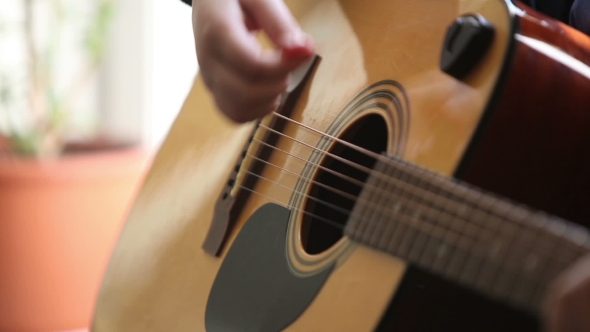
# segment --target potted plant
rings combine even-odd
[[[106,48],[109,25],[114,9],[114,0],[16,0],[15,15],[8,17],[0,15],[0,48],[5,58],[13,57],[14,63],[0,61],[0,331],[65,331],[87,328],[90,323],[95,299],[105,267],[127,209],[147,165],[147,158],[140,144],[101,135],[100,126],[94,125],[92,113],[84,112],[84,107],[97,104],[87,95],[96,84],[96,80]]]

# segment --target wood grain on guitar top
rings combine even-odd
[[[508,52],[513,30],[508,2],[501,0],[376,0],[372,1],[295,0],[287,2],[306,31],[311,34],[322,60],[294,110],[292,119],[323,132],[329,129],[350,100],[366,87],[383,80],[396,80],[402,84],[409,97],[412,119],[403,158],[451,177],[460,165],[462,179],[564,214],[576,210],[575,219],[585,215],[573,193],[560,191],[559,181],[580,181],[579,187],[589,183],[582,173],[584,156],[573,157],[588,143],[589,130],[583,134],[581,122],[588,120],[586,114],[574,110],[574,103],[564,107],[554,104],[553,96],[567,96],[588,104],[589,100],[579,91],[552,83],[559,81],[583,82],[562,66],[557,66],[519,42],[513,54]],[[98,299],[93,326],[94,332],[204,331],[205,310],[210,291],[227,250],[248,218],[263,205],[277,200],[288,206],[298,179],[276,168],[266,168],[260,176],[270,181],[260,181],[253,190],[262,195],[252,195],[244,207],[219,258],[206,254],[201,247],[210,225],[214,204],[252,127],[248,124],[239,126],[230,123],[219,113],[201,79],[197,77],[192,90],[160,151],[132,208],[107,270]],[[400,284],[424,285],[430,278],[403,279],[407,267],[404,261],[343,238],[333,248],[316,255],[307,254],[300,242],[294,248],[299,264],[314,267],[318,261],[332,259],[336,262],[334,270],[313,302],[287,330],[292,331],[372,331],[378,326]],[[496,35],[488,53],[465,81],[458,81],[439,70],[439,55],[446,28],[457,16],[467,12],[479,12],[495,25]],[[314,147],[320,140],[317,134],[291,123],[285,127],[283,134]],[[267,161],[300,175],[305,166],[300,159],[276,152]],[[280,139],[276,147],[304,160],[309,159],[313,151],[293,140]],[[502,88],[493,112],[477,127],[498,84]],[[511,54],[517,56],[504,80],[498,81],[505,61]],[[456,292],[442,291],[444,302],[433,296],[431,304],[453,303]],[[552,166],[536,167],[545,158],[558,159]],[[551,200],[559,195],[565,204],[564,210]],[[532,184],[532,177],[544,177],[543,185]],[[369,109],[364,114],[382,114],[379,110]],[[473,134],[479,128],[475,143],[469,145]],[[540,190],[529,199],[523,194]],[[339,248],[351,248],[341,256]],[[479,306],[478,314],[486,314]],[[456,309],[451,317],[459,317]],[[396,128],[388,121],[387,128]]]

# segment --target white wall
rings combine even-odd
[[[98,126],[109,134],[141,140],[156,149],[165,137],[188,93],[198,69],[194,47],[191,16],[191,8],[179,0],[114,0],[116,8],[104,64],[99,76],[97,89],[91,88],[92,95],[84,99],[88,102],[82,109],[80,123],[94,125],[98,119]],[[15,28],[21,25],[23,17],[22,0],[0,0],[0,76],[7,76],[12,80],[8,83],[15,95],[15,102],[10,104],[10,114],[23,114],[22,108],[26,108],[24,39],[21,32]],[[65,57],[66,70],[59,70],[59,78],[63,80],[75,74],[77,69],[71,57]],[[93,0],[68,0],[65,4],[68,9],[93,8]],[[9,120],[7,109],[0,106],[0,129],[7,127]],[[39,14],[36,20],[42,33],[44,25],[43,5],[49,2],[39,1]],[[84,17],[76,14],[76,18],[83,21]],[[75,28],[70,27],[68,32],[77,32]]]
[[[191,9],[179,0],[153,0],[153,17],[152,34],[153,38],[152,51],[153,59],[151,128],[150,128],[152,144],[157,145],[161,143],[182,105],[191,87],[198,69],[195,52],[192,26]]]
[[[54,3],[47,1],[33,1],[33,26],[35,46],[39,60],[43,60],[38,70],[46,74],[47,88],[51,87],[53,95],[61,102],[66,102],[68,134],[73,135],[79,134],[84,135],[93,132],[97,110],[97,92],[95,70],[89,71],[88,62],[82,45],[95,2],[75,0],[60,0],[61,13],[66,19],[61,21],[56,13]],[[11,97],[6,103],[0,103],[0,129],[11,131],[16,128],[20,131],[30,129],[36,118],[37,112],[32,112],[29,95],[31,84],[31,75],[25,29],[24,0],[0,0],[0,90],[6,89]]]
[[[198,69],[194,47],[191,18],[191,8],[178,0],[118,0],[117,18],[114,22],[110,53],[106,62],[102,90],[104,117],[104,124],[112,134],[122,134],[135,138],[141,138],[152,147],[157,148],[165,137],[172,123],[186,98]]]

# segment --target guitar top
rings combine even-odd
[[[590,197],[589,153],[590,133],[590,93],[590,38],[523,5],[506,0],[372,0],[295,0],[286,1],[306,32],[312,36],[318,55],[298,72],[279,109],[254,123],[238,125],[229,122],[217,109],[200,76],[196,80],[133,205],[106,272],[98,299],[92,328],[94,332],[209,331],[536,331],[546,289],[551,281],[578,258],[588,253],[590,238],[586,230],[590,210],[584,205]]]

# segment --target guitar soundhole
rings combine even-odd
[[[310,195],[313,199],[307,198],[304,209],[305,213],[302,225],[301,236],[303,246],[308,254],[318,254],[328,249],[338,241],[343,235],[343,229],[346,222],[364,183],[369,175],[362,167],[372,168],[375,163],[375,159],[340,143],[335,143],[328,152],[350,162],[341,161],[328,155],[325,156],[321,163],[322,168],[318,169],[310,190]],[[380,115],[372,114],[361,118],[347,128],[339,138],[343,140],[377,153],[385,151],[387,147],[388,133],[385,121]]]

